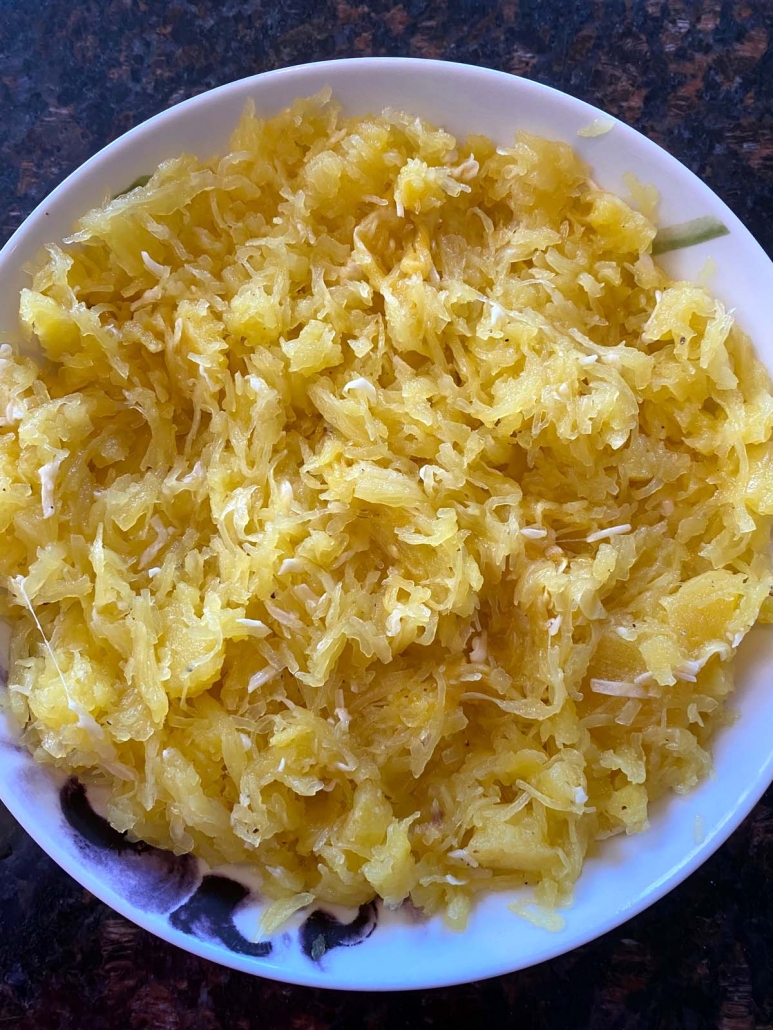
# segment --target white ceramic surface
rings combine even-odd
[[[196,880],[181,878],[177,900],[149,902],[138,894],[125,864],[143,860],[132,853],[106,856],[75,834],[62,815],[58,782],[13,743],[13,727],[0,724],[0,796],[22,825],[65,870],[115,909],[152,932],[199,955],[244,971],[292,982],[351,989],[404,989],[452,984],[509,972],[553,957],[610,930],[654,902],[696,869],[747,815],[773,777],[773,631],[757,629],[744,643],[739,658],[738,722],[719,736],[714,751],[716,774],[688,796],[670,799],[655,808],[647,834],[609,841],[586,865],[563,931],[551,934],[511,915],[503,895],[488,898],[476,907],[465,934],[450,933],[439,920],[413,922],[400,913],[377,912],[350,947],[334,947],[317,962],[301,949],[299,929],[303,916],[271,942],[271,952],[263,957],[229,945],[197,902]],[[21,269],[44,243],[66,236],[77,216],[154,168],[157,162],[186,150],[205,157],[223,148],[246,100],[252,98],[261,112],[275,113],[296,98],[330,85],[349,113],[362,113],[398,106],[442,124],[456,134],[484,133],[505,145],[517,127],[570,142],[588,161],[599,184],[626,195],[620,176],[631,170],[661,192],[661,225],[714,214],[730,229],[728,236],[665,256],[661,261],[673,277],[695,278],[710,255],[719,268],[711,286],[755,340],[759,355],[773,370],[773,265],[742,224],[701,181],[656,145],[618,121],[607,135],[584,139],[576,134],[601,114],[597,109],[536,83],[492,71],[447,63],[401,59],[361,59],[295,67],[231,83],[164,112],[112,143],[61,184],[22,226],[0,254],[0,328],[8,337],[15,332],[18,291],[26,279]],[[256,925],[257,903],[237,890],[229,903],[238,940],[247,941]],[[703,827],[703,840],[696,842],[696,816]],[[182,904],[186,919],[174,918],[173,908]]]

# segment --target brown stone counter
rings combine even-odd
[[[597,104],[646,133],[694,170],[734,209],[768,251],[773,254],[773,0],[505,0],[406,0],[402,3],[344,0],[70,0],[0,1],[0,244],[60,179],[108,142],[161,109],[226,81],[288,64],[355,55],[405,55],[466,61],[525,75]],[[531,970],[463,987],[396,995],[354,995],[286,986],[228,971],[175,949],[131,925],[83,890],[40,851],[3,808],[0,818],[0,1029],[244,1030],[251,1027],[308,1030],[493,1026],[529,1028],[773,1028],[773,791],[769,793],[749,819],[700,871],[652,909],[590,945]]]

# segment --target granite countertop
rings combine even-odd
[[[525,0],[494,3],[487,0],[369,0],[220,0],[40,0],[36,5],[0,0],[0,244],[62,178],[105,144],[156,112],[223,82],[284,65],[343,56],[406,55],[471,62],[531,77],[599,105],[660,143],[702,177],[738,214],[769,253],[773,255],[773,0]],[[702,869],[655,907],[592,944],[531,970],[472,985],[413,994],[359,995],[291,987],[231,972],[171,947],[122,919],[74,882],[43,854],[3,808],[0,815],[0,1028],[207,1028],[357,1028],[474,1025],[483,1011],[488,1021],[521,1028],[721,1028],[733,1030],[773,1026],[773,790],[769,792],[746,822]]]

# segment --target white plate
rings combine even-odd
[[[773,689],[773,632],[757,629],[744,643],[738,664],[737,723],[720,734],[714,748],[716,775],[686,797],[675,797],[654,808],[648,833],[608,842],[586,865],[563,931],[551,934],[511,915],[503,895],[488,897],[476,907],[465,934],[450,933],[439,920],[413,921],[401,912],[363,911],[359,924],[347,929],[321,916],[298,915],[291,929],[272,939],[270,953],[260,956],[246,941],[256,923],[257,902],[249,891],[223,876],[203,880],[194,862],[177,864],[150,850],[139,853],[122,843],[117,851],[98,825],[82,825],[92,843],[73,827],[84,814],[83,797],[70,790],[69,822],[63,817],[58,781],[15,744],[11,726],[0,724],[0,797],[18,820],[52,858],[93,893],[134,922],[189,951],[240,970],[286,981],[338,988],[380,990],[441,986],[505,973],[548,959],[597,937],[652,904],[696,869],[748,814],[773,777]],[[719,267],[712,287],[754,339],[762,360],[773,369],[773,265],[739,220],[699,179],[652,142],[618,121],[607,135],[584,139],[576,133],[602,114],[597,109],[536,83],[497,72],[448,63],[402,59],[359,59],[296,67],[242,80],[199,96],[157,116],[123,136],[77,170],[29,217],[0,254],[0,328],[12,333],[17,323],[18,290],[26,281],[21,269],[43,244],[66,235],[77,217],[169,157],[186,150],[205,158],[224,147],[248,97],[262,113],[275,114],[298,96],[310,95],[329,84],[349,113],[379,112],[384,106],[401,107],[441,124],[456,134],[483,133],[506,145],[519,128],[570,142],[592,166],[596,182],[625,195],[621,175],[630,170],[660,190],[662,225],[712,214],[730,229],[728,236],[665,256],[662,263],[674,278],[695,278],[710,255]],[[321,958],[310,957],[311,944],[319,937],[331,946]],[[696,818],[704,830],[697,843]]]

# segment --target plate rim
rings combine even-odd
[[[644,894],[587,929],[571,935],[576,938],[564,944],[562,934],[554,934],[526,961],[513,962],[504,956],[495,964],[488,956],[485,969],[451,973],[448,977],[401,983],[390,977],[382,983],[377,976],[367,982],[350,980],[343,969],[328,973],[311,962],[305,976],[275,964],[270,956],[258,959],[239,955],[222,946],[211,944],[186,934],[128,901],[91,873],[28,816],[26,803],[0,776],[0,799],[38,846],[70,876],[115,911],[148,932],[199,957],[242,972],[267,977],[283,983],[355,991],[399,991],[451,986],[511,973],[560,956],[611,931],[657,902],[701,866],[727,839],[753,809],[773,779],[773,740],[769,752],[758,773],[708,838],[691,850]],[[304,76],[314,76],[322,69],[330,69],[332,76],[364,64],[398,70],[402,67],[433,75],[461,74],[472,78],[516,81],[527,93],[548,94],[591,118],[611,116],[602,109],[546,84],[504,71],[458,62],[407,57],[357,57],[305,63],[258,73],[216,86],[156,113],[113,140],[69,173],[28,215],[0,250],[0,274],[32,231],[46,218],[48,206],[58,203],[81,175],[98,167],[108,156],[144,135],[156,135],[166,122],[175,120],[183,109],[202,108],[227,94],[260,89],[267,80],[297,80],[296,95],[302,97]],[[765,267],[773,289],[773,264],[761,245],[727,204],[700,178],[665,149],[629,125],[614,118],[616,129],[635,135],[637,145],[655,149],[661,162],[664,156],[690,176],[695,193],[720,209],[728,228],[754,250]]]

